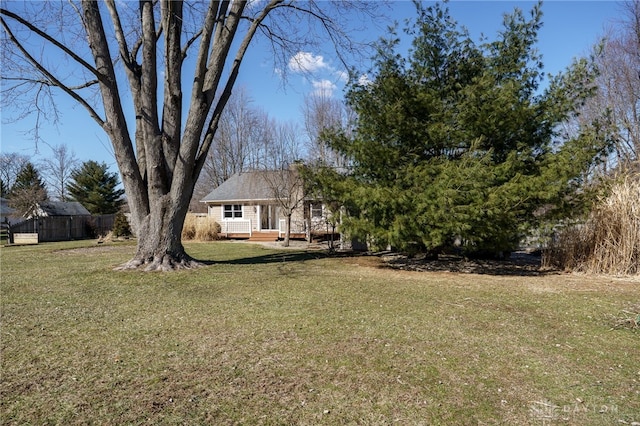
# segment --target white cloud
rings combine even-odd
[[[335,84],[329,80],[324,79],[322,80],[316,80],[312,81],[313,91],[314,95],[322,97],[332,97],[334,92],[337,88],[336,84]]]
[[[372,82],[369,78],[367,74],[362,74],[358,79],[358,85],[363,86],[367,86],[371,84]]]
[[[348,80],[349,75],[348,74],[346,71],[336,71],[335,73],[337,77],[341,82],[346,83]]]
[[[315,72],[322,69],[329,68],[328,64],[324,62],[324,59],[322,55],[314,55],[308,52],[302,52],[302,51],[295,54],[289,61],[288,66],[291,71],[304,73],[305,72]]]

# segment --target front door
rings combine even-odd
[[[278,207],[275,205],[260,205],[260,210],[261,230],[279,230],[278,217]]]

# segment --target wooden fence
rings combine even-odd
[[[39,242],[65,241],[69,240],[93,238],[103,235],[112,230],[115,218],[115,214],[110,215],[90,216],[63,216],[41,217],[26,220],[17,224],[12,224],[10,228],[10,234],[23,233],[37,233]]]
[[[6,223],[0,223],[0,244],[6,244],[11,241],[10,240],[10,228],[8,224]]]

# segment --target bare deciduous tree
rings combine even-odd
[[[0,179],[4,188],[3,197],[5,197],[15,183],[17,177],[20,172],[29,161],[28,157],[24,155],[16,153],[0,153]]]
[[[72,170],[78,165],[78,160],[73,151],[70,151],[66,145],[63,144],[51,147],[51,156],[43,160],[40,168],[50,189],[49,194],[60,201],[68,201],[69,197],[68,195],[67,186],[71,179]]]
[[[122,268],[142,268],[146,270],[186,268],[200,265],[185,253],[180,235],[196,181],[203,167],[248,47],[256,35],[266,36],[274,50],[274,58],[282,64],[301,48],[328,38],[341,49],[353,49],[352,39],[345,33],[347,14],[344,8],[357,8],[360,14],[370,14],[372,3],[276,0],[256,2],[238,0],[186,2],[168,0],[131,2],[72,0],[68,2],[48,2],[37,5],[43,9],[36,15],[29,4],[3,3],[0,9],[0,24],[4,30],[2,43],[13,47],[3,49],[3,78],[14,85],[7,88],[7,99],[25,99],[25,94],[41,93],[52,88],[60,89],[82,106],[110,138],[131,211],[131,220],[138,237],[136,255]],[[66,64],[59,68],[46,58],[46,54],[55,54],[55,64]],[[41,20],[46,16],[56,16],[55,23]],[[34,111],[43,111],[37,98]],[[187,59],[193,57],[190,68],[185,66]]]
[[[283,246],[288,247],[290,244],[290,240],[292,225],[292,217],[295,210],[301,207],[304,201],[304,183],[302,175],[299,172],[297,164],[291,164],[290,167],[283,168],[279,170],[264,171],[263,175],[279,210],[285,218],[285,232]]]
[[[330,96],[323,92],[311,94],[305,98],[303,106],[303,112],[305,131],[308,138],[308,157],[311,162],[319,162],[325,165],[336,166],[338,167],[343,165],[343,159],[322,140],[322,133],[327,130],[348,129],[348,125],[350,117],[347,109],[343,102]]]
[[[264,111],[252,105],[252,101],[245,88],[241,88],[233,93],[220,119],[219,128],[214,137],[212,145],[204,164],[201,181],[210,190],[218,186],[234,174],[249,169],[256,169],[261,162],[264,155],[263,148],[268,122],[268,116]]]
[[[584,106],[582,119],[610,127],[609,136],[614,142],[613,165],[617,171],[633,170],[640,171],[640,0],[635,0],[621,4],[625,13],[624,21],[609,30],[595,57],[596,63],[600,73],[596,81],[598,88],[597,94]]]
[[[270,169],[277,170],[286,168],[298,161],[302,159],[302,149],[300,137],[301,132],[298,126],[293,122],[280,122],[272,121],[270,125],[272,136],[268,140],[268,146],[266,146],[266,160],[263,167]]]

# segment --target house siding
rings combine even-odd
[[[210,204],[208,206],[208,216],[221,225],[222,231],[224,234],[226,229],[225,224],[227,222],[243,222],[250,221],[251,227],[251,231],[254,232],[259,231],[259,220],[257,204],[237,201],[229,201],[229,202]],[[231,204],[238,204],[242,206],[242,218],[224,218],[224,205],[228,205]]]
[[[274,191],[284,191],[284,195],[293,188],[299,192],[295,198],[299,200],[303,199],[302,187],[298,186],[277,189],[268,184],[272,179],[282,179],[282,171],[260,171],[235,174],[205,197],[202,201],[208,205],[208,216],[220,224],[223,233],[230,236],[243,238],[248,234],[279,230],[282,237],[286,226],[286,218],[278,208],[277,217],[270,217],[270,229],[262,229],[261,222],[263,205],[277,206],[278,204]],[[317,229],[321,232],[326,226],[325,219],[318,222],[317,218],[311,219],[311,230],[307,229],[306,215],[310,212],[307,200],[301,203],[293,210],[291,232],[297,238],[308,236],[310,230],[312,234]],[[242,205],[242,218],[224,218],[223,205],[236,204]],[[285,179],[296,177],[294,170],[289,174],[284,174]]]
[[[259,209],[253,204],[243,204],[243,218],[246,220],[250,220],[251,222],[252,231],[258,231],[259,229],[260,223],[257,210]],[[255,208],[256,211],[254,211],[254,206]]]
[[[260,212],[261,206],[269,204],[274,205],[273,201],[263,201],[251,201],[249,202],[231,201],[223,203],[208,204],[208,217],[220,224],[223,230],[225,229],[224,222],[243,221],[250,221],[252,232],[258,232],[262,231],[261,227]],[[304,210],[301,205],[293,211],[292,218],[292,231],[302,232],[305,228],[304,223]],[[238,204],[242,205],[242,218],[230,218],[224,219],[223,206],[229,204]],[[279,213],[278,218],[278,222],[287,218],[283,215]]]

